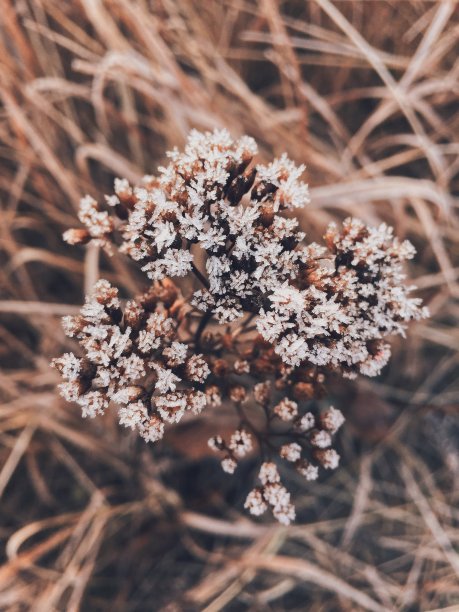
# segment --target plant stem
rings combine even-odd
[[[200,342],[202,334],[205,328],[210,320],[212,316],[212,312],[208,311],[202,317],[200,321],[196,330],[195,337],[195,347],[197,351],[200,347]]]
[[[209,285],[208,281],[195,265],[194,262],[191,263],[193,272],[197,278],[202,284],[207,289],[209,289]]]

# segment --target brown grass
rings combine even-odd
[[[454,1],[280,2],[273,0],[202,2],[195,0],[5,0],[1,3],[0,96],[1,215],[0,320],[0,466],[1,524],[0,609],[11,611],[276,610],[457,610],[459,606],[459,486],[458,417],[459,227],[457,213],[459,189],[459,5]],[[110,418],[89,423],[55,395],[56,377],[47,363],[68,344],[59,328],[59,315],[76,311],[86,287],[101,273],[132,294],[143,281],[124,260],[65,246],[60,234],[75,223],[75,211],[80,195],[108,193],[114,174],[134,180],[157,167],[166,148],[182,144],[190,127],[209,128],[227,126],[234,134],[249,133],[261,143],[263,157],[285,151],[308,166],[313,202],[304,215],[304,227],[314,237],[330,219],[352,214],[369,221],[388,220],[420,250],[411,271],[432,311],[432,319],[412,328],[407,341],[395,344],[392,364],[380,379],[340,385],[333,398],[350,420],[341,440],[343,466],[336,474],[308,487],[295,482],[300,522],[288,529],[266,522],[252,523],[241,511],[246,478],[228,479],[205,453],[194,429],[175,435],[173,447],[152,449],[119,430]]]

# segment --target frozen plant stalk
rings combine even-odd
[[[404,284],[403,262],[415,254],[409,241],[400,242],[385,223],[374,229],[355,219],[347,219],[341,228],[330,224],[322,244],[307,243],[296,218],[283,213],[305,207],[309,201],[308,186],[300,180],[303,171],[284,155],[267,165],[251,165],[258,148],[254,140],[246,136],[234,141],[226,130],[210,133],[191,132],[185,150],[168,152],[169,166],[159,168],[159,176],[146,176],[137,188],[122,179],[115,179],[115,195],[106,196],[103,206],[87,195],[81,202],[79,218],[84,227],[67,231],[63,237],[71,244],[97,243],[111,252],[115,247],[135,261],[151,281],[144,294],[122,305],[117,289],[100,279],[78,316],[64,318],[65,333],[80,342],[80,357],[68,352],[53,362],[65,381],[59,386],[64,397],[81,405],[84,416],[93,417],[116,405],[121,424],[138,432],[147,442],[162,439],[166,426],[179,422],[189,413],[210,419],[223,401],[235,408],[241,423],[227,441],[216,432],[208,445],[222,456],[222,467],[228,474],[236,471],[239,460],[255,450],[260,453],[259,484],[248,495],[245,505],[253,515],[263,514],[269,507],[280,522],[288,525],[296,516],[288,490],[281,484],[278,464],[290,465],[307,480],[317,479],[319,468],[335,469],[340,461],[332,440],[345,418],[334,406],[319,411],[328,373],[335,371],[346,377],[377,376],[390,357],[389,334],[403,335],[407,322],[427,317],[427,312]],[[182,295],[179,284],[184,276],[195,280],[192,295]]]

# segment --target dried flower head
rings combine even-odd
[[[258,453],[264,458],[259,467],[259,484],[247,496],[245,507],[256,517],[269,510],[285,526],[295,519],[295,509],[280,476],[279,466],[294,468],[306,481],[316,480],[320,468],[335,469],[341,459],[332,445],[345,416],[335,407],[320,410],[331,370],[348,377],[378,374],[391,356],[387,336],[405,333],[407,322],[428,316],[419,299],[410,297],[411,287],[405,286],[404,262],[415,253],[409,241],[399,242],[385,223],[374,229],[355,219],[347,219],[341,228],[330,224],[323,245],[307,242],[293,213],[309,203],[308,186],[300,179],[305,167],[297,166],[284,155],[267,165],[252,163],[258,148],[251,137],[233,139],[225,129],[203,134],[192,130],[184,150],[168,152],[169,163],[154,176],[146,176],[138,187],[116,178],[114,192],[101,205],[88,195],[81,201],[79,219],[84,227],[67,231],[63,237],[72,245],[95,242],[110,252],[116,248],[137,263],[151,283],[146,292],[134,300],[122,301],[115,286],[100,279],[76,317],[64,317],[64,331],[80,344],[80,354],[66,353],[52,362],[65,381],[59,387],[65,399],[79,403],[84,417],[102,415],[112,405],[117,407],[120,424],[135,431],[147,442],[156,442],[164,437],[165,427],[200,415],[214,422],[211,412],[233,407],[240,424],[226,440],[216,431],[208,446],[220,456],[223,471],[233,475],[241,460]],[[194,281],[182,284],[188,291],[182,296],[179,284],[185,275]]]
[[[160,301],[164,284],[152,287],[148,294],[135,301],[128,302],[123,313],[117,290],[106,281],[102,280],[95,285],[93,294],[87,298],[79,316],[66,318],[65,325],[68,335],[77,339],[85,356],[79,358],[69,352],[51,362],[67,382],[61,385],[62,395],[71,401],[76,401],[82,408],[83,416],[93,417],[104,412],[112,400],[119,406],[120,424],[135,430],[147,441],[156,441],[163,437],[165,423],[178,423],[187,411],[198,413],[207,405],[206,393],[195,387],[194,382],[204,383],[210,372],[203,355],[193,354],[182,368],[188,349],[187,345],[176,341],[179,322],[176,312],[168,311]],[[154,301],[155,291],[158,302]]]

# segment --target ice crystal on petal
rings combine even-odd
[[[53,360],[52,365],[58,369],[61,374],[63,378],[69,381],[74,381],[78,379],[81,369],[81,359],[77,358],[73,353],[65,353],[59,358]]]
[[[163,368],[157,364],[152,365],[157,375],[157,381],[154,387],[161,393],[165,393],[169,391],[175,391],[177,384],[182,380],[172,372],[172,370],[165,368]]]

